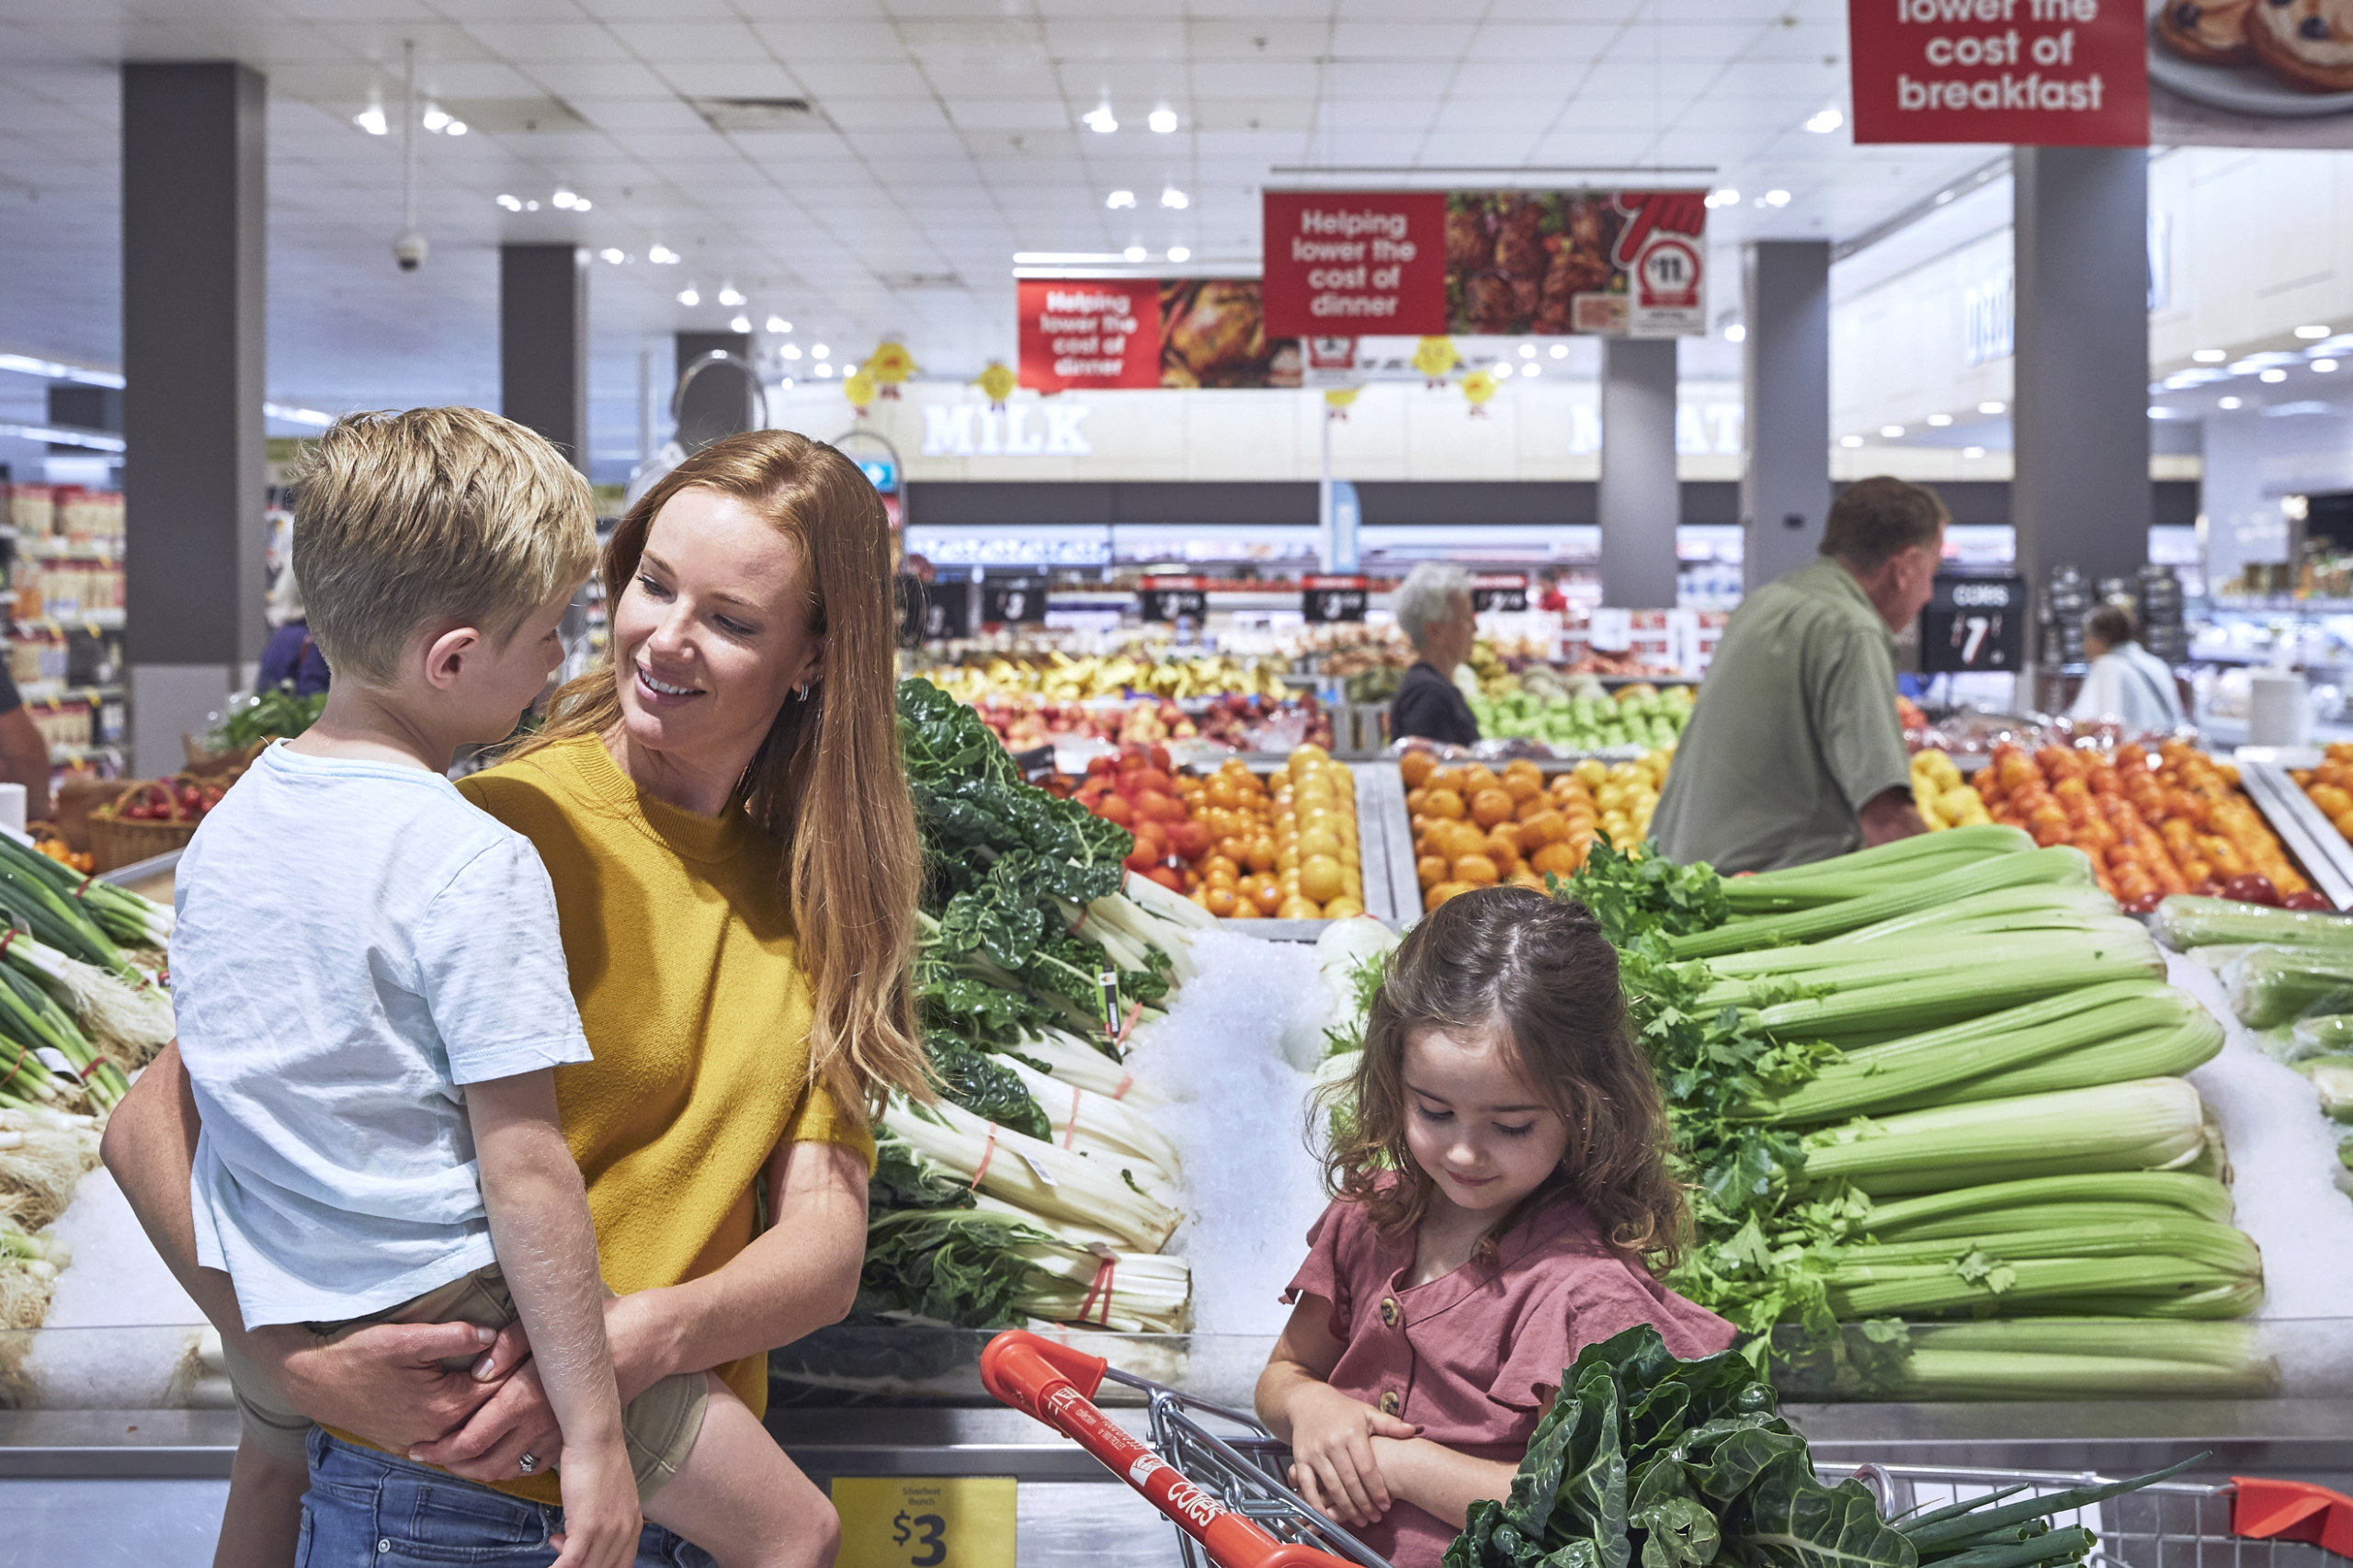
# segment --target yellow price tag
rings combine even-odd
[[[1016,1480],[1006,1477],[889,1478],[834,1478],[830,1494],[843,1523],[836,1568],[1016,1568]]]

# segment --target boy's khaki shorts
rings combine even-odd
[[[667,1376],[623,1409],[624,1437],[642,1505],[682,1468],[699,1436],[707,1405],[707,1373]],[[400,1305],[350,1320],[308,1325],[328,1342],[376,1324],[466,1322],[498,1330],[516,1321],[517,1313],[501,1269],[494,1264]],[[224,1343],[224,1358],[247,1437],[270,1456],[300,1465],[307,1462],[305,1441],[313,1423],[286,1405],[267,1376]],[[447,1370],[463,1371],[480,1358],[478,1352],[443,1361]]]

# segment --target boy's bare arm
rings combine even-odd
[[[529,1338],[535,1361],[568,1447],[620,1442],[620,1406],[604,1328],[604,1294],[583,1179],[559,1129],[552,1074],[543,1071],[466,1085],[465,1093],[494,1247]]]

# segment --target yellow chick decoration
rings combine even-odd
[[[1461,382],[1462,392],[1471,406],[1471,416],[1483,417],[1485,405],[1495,394],[1499,386],[1492,372],[1480,369],[1465,376]]]
[[[1358,397],[1361,389],[1350,387],[1326,390],[1324,395],[1327,409],[1327,418],[1335,420],[1345,420],[1347,416],[1347,410]]]
[[[857,415],[864,416],[878,395],[878,388],[874,376],[862,367],[858,371],[845,378],[842,381],[842,389]]]
[[[918,368],[906,348],[895,340],[884,340],[864,360],[861,368],[881,387],[880,397],[895,401],[900,398],[899,385],[912,377]]]
[[[1424,336],[1419,342],[1411,360],[1414,367],[1424,374],[1432,387],[1441,384],[1449,372],[1463,360],[1449,336]]]
[[[991,411],[1004,412],[1008,398],[1018,386],[1017,375],[998,360],[992,360],[972,384],[977,385],[990,400]]]

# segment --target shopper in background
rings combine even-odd
[[[1477,632],[1468,574],[1461,568],[1426,562],[1414,567],[1396,594],[1394,614],[1397,625],[1419,656],[1404,676],[1392,706],[1390,732],[1392,740],[1415,737],[1467,747],[1481,738],[1477,722],[1453,677],[1456,670],[1468,659]]]
[[[1323,1151],[1327,1182],[1337,1197],[1307,1235],[1311,1252],[1283,1298],[1294,1310],[1255,1392],[1258,1415],[1294,1451],[1294,1485],[1397,1568],[1438,1568],[1474,1500],[1506,1496],[1540,1414],[1580,1350],[1643,1322],[1656,1325],[1671,1353],[1689,1359],[1724,1349],[1733,1327],[1660,1284],[1651,1270],[1672,1267],[1689,1228],[1684,1196],[1664,1163],[1666,1121],[1658,1082],[1627,1032],[1616,956],[1587,910],[1526,889],[1490,888],[1451,898],[1405,936],[1372,1003],[1358,1069],[1335,1096],[1348,1131]]]
[[[28,711],[18,688],[5,668],[0,668],[0,781],[20,784],[26,790],[26,821],[48,821],[52,809],[51,786],[53,773],[50,743]]]
[[[2115,722],[2128,733],[2171,730],[2186,722],[2172,669],[2140,643],[2138,628],[2131,610],[2111,602],[2092,609],[2084,621],[2084,646],[2090,664],[2079,694],[2068,711],[2069,718]]]
[[[1565,614],[1570,607],[1563,587],[1563,573],[1556,568],[1540,574],[1540,590],[1531,608],[1549,612]]]
[[[310,632],[307,615],[293,566],[290,562],[281,571],[268,596],[267,617],[274,630],[261,657],[256,690],[267,693],[291,683],[297,697],[309,697],[327,690],[332,677],[325,657]]]
[[[1665,855],[1678,862],[1707,861],[1727,875],[1810,863],[1925,831],[1911,799],[1909,760],[1897,716],[1893,633],[1915,620],[1931,597],[1948,513],[1934,493],[1894,478],[1876,476],[1850,485],[1831,507],[1819,550],[1824,559],[1790,573],[1752,595],[1734,612],[1716,650],[1654,815],[1653,830]]]
[[[609,1300],[604,1324],[624,1401],[672,1373],[713,1370],[756,1415],[767,1404],[767,1353],[844,1315],[858,1290],[873,1150],[865,1108],[887,1089],[928,1089],[909,984],[921,856],[896,736],[891,540],[880,499],[854,463],[800,435],[767,430],[716,440],[656,482],[615,530],[602,569],[613,619],[610,661],[557,694],[547,728],[511,760],[463,781],[464,794],[531,841],[551,875],[572,989],[594,1061],[556,1071],[564,1134],[586,1180]],[[309,1494],[313,1540],[429,1533],[397,1554],[503,1567],[547,1563],[558,1426],[521,1334],[449,1324],[367,1327],[329,1346],[301,1331],[246,1346],[293,1407],[326,1426],[365,1433],[391,1453],[335,1442],[335,1473]],[[109,1120],[108,1162],[180,1279],[199,1290],[188,1183],[199,1126],[176,1051],[166,1050]],[[779,1548],[813,1568],[833,1559],[839,1522],[824,1493],[795,1470],[781,1498],[807,1525]],[[709,1564],[701,1550],[649,1528],[639,1565]],[[424,1464],[496,1488],[462,1488]]]

